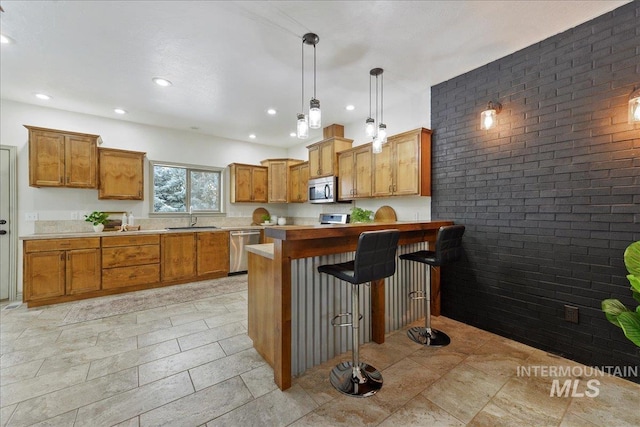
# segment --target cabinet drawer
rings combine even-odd
[[[160,278],[160,268],[159,264],[152,264],[148,265],[104,269],[102,272],[102,289],[110,289],[137,285],[158,283]]]
[[[125,246],[140,245],[159,245],[160,238],[158,234],[153,234],[149,235],[134,235],[116,236],[102,237],[102,248],[109,247]]]
[[[102,251],[102,269],[106,268],[130,266],[139,265],[159,263],[160,257],[160,245],[142,245],[139,246],[105,247]]]
[[[79,249],[100,248],[100,240],[99,236],[94,238],[57,239],[35,240],[24,241],[24,249],[26,253],[35,252],[62,250]]]

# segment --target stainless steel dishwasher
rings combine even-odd
[[[247,271],[247,253],[245,249],[245,245],[258,244],[260,239],[260,231],[256,230],[247,230],[245,231],[238,230],[230,232],[230,248],[229,252],[230,256],[230,273],[234,273]]]

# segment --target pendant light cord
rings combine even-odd
[[[383,85],[383,81],[384,77],[382,73],[381,75],[381,79],[380,92],[381,93],[380,100],[380,120],[379,124],[384,124],[383,115],[383,98],[384,94]]]
[[[302,74],[301,72],[302,77],[301,88],[301,113],[304,114],[304,38],[303,38],[301,46],[301,60],[302,64],[301,66]]]
[[[370,73],[369,90],[369,118],[371,118],[371,114],[372,110],[371,103],[372,97],[371,93],[371,89],[372,83],[371,85],[372,78],[371,80],[371,75]]]
[[[313,46],[314,50],[314,91],[313,98],[316,99],[316,45],[314,42]]]

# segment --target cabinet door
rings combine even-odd
[[[320,145],[320,168],[321,176],[329,176],[334,175],[335,151],[333,141],[328,142]]]
[[[251,202],[267,202],[268,200],[267,194],[268,186],[268,168],[262,167],[254,167],[252,170],[252,193]]]
[[[229,232],[217,232],[213,233],[201,232],[196,234],[197,246],[197,276],[216,273],[227,274],[229,271]]]
[[[354,163],[355,154],[354,151],[349,151],[338,154],[338,168],[340,172],[338,195],[339,200],[351,200],[354,195],[355,182]]]
[[[52,297],[63,296],[65,293],[65,285],[66,275],[65,271],[66,259],[64,251],[49,251],[45,252],[28,253],[24,255],[24,301],[30,301]]]
[[[99,149],[99,199],[139,200],[143,200],[143,195],[144,181],[143,177],[144,171],[144,159],[145,153],[110,149]]]
[[[382,145],[382,152],[375,155],[372,160],[373,176],[373,196],[377,197],[382,196],[388,196],[392,194],[393,190],[393,179],[393,152],[390,142]]]
[[[419,157],[420,153],[418,140],[421,135],[413,133],[399,138],[393,142],[395,152],[394,173],[394,184],[393,191],[394,195],[414,195],[419,194],[420,190],[419,163]]]
[[[234,175],[235,185],[235,202],[250,202],[252,194],[252,167],[247,165],[236,165],[234,169],[235,171]]]
[[[64,186],[65,176],[65,138],[62,134],[55,132],[40,131],[30,130],[29,145],[29,185],[34,187],[47,186],[55,186],[59,187]]]
[[[309,162],[304,162],[304,163],[290,167],[290,202],[297,203],[306,202],[308,198],[307,191],[309,176]]]
[[[322,176],[320,154],[320,147],[316,145],[308,149],[309,163],[309,174],[310,178],[316,178]]]
[[[191,278],[195,276],[196,266],[196,258],[195,233],[176,233],[162,235],[161,240],[161,254],[162,259],[161,264],[162,280],[166,281]]]
[[[370,144],[354,152],[354,165],[355,163],[354,172],[354,195],[358,198],[371,197],[372,193],[372,176],[371,172],[372,164],[372,149]],[[340,179],[342,179],[342,172],[340,169]]]
[[[268,167],[268,203],[286,203],[289,201],[288,192],[287,180],[289,173],[289,166],[287,160],[270,161]]]
[[[96,173],[98,161],[97,156],[97,143],[96,138],[76,135],[69,135],[65,137],[65,186],[79,188],[97,188],[97,173]]]
[[[66,294],[70,295],[100,290],[101,286],[101,272],[100,249],[81,249],[67,251],[66,256]]]
[[[306,162],[300,166],[300,181],[299,185],[300,193],[299,202],[306,202],[308,199],[308,192],[309,170],[309,164],[310,163]]]

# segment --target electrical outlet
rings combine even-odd
[[[79,215],[77,211],[72,211],[70,217],[71,215],[71,220],[77,220],[79,219]]]
[[[25,213],[25,220],[28,221],[37,221],[38,219],[38,213],[36,212],[33,212],[29,213]]]
[[[569,322],[578,324],[579,322],[579,311],[578,307],[568,305],[564,305],[565,310],[564,312],[564,316],[565,320]]]

